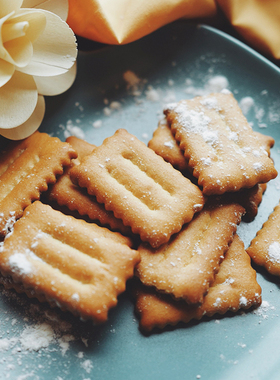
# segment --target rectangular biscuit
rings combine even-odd
[[[171,131],[170,127],[167,122],[166,117],[159,122],[158,127],[155,131],[151,140],[149,141],[148,146],[152,149],[166,161],[172,164],[176,168],[189,178],[191,174],[192,169],[189,167],[188,162],[184,155]],[[249,222],[253,220],[257,214],[258,210],[258,207],[262,200],[262,196],[267,186],[266,184],[256,184],[254,187],[241,190],[237,192],[231,193],[233,200],[241,204],[245,208],[246,212],[243,217],[243,221]],[[270,157],[270,151],[273,146],[275,141],[272,137],[253,131],[254,135],[258,138],[263,147],[267,152]],[[193,178],[191,182],[195,182]]]
[[[98,221],[103,226],[108,226],[113,230],[119,231],[127,235],[131,234],[130,228],[124,226],[122,220],[115,218],[113,212],[106,210],[103,204],[97,202],[96,198],[94,196],[90,196],[85,189],[79,187],[72,183],[69,172],[73,166],[79,165],[81,160],[87,155],[91,153],[96,147],[96,146],[74,136],[71,136],[66,139],[66,142],[70,143],[78,154],[78,159],[72,160],[71,164],[58,179],[56,183],[52,185],[47,195],[48,200],[51,202],[55,201],[60,206],[66,206],[69,210],[78,212],[82,216],[86,215],[93,221]]]
[[[70,144],[61,142],[58,138],[51,137],[45,133],[35,132],[33,135],[21,141],[13,142],[1,153],[0,172],[0,235],[3,236],[8,232],[10,224],[23,215],[23,211],[31,202],[40,198],[41,192],[46,191],[49,184],[54,183],[57,176],[63,173],[63,168],[70,164],[72,158],[76,158],[77,154]]]
[[[179,170],[185,174],[186,171],[192,172],[192,168],[188,165],[188,161],[185,156],[174,136],[168,123],[166,117],[165,117],[159,121],[157,129],[154,131],[152,139],[148,142],[148,146],[153,150],[159,155],[164,158],[164,160],[172,164],[175,168]],[[265,149],[269,157],[271,149],[274,145],[275,141],[272,137],[255,131],[253,131],[254,135],[258,138],[263,149]]]
[[[55,303],[60,307],[80,316],[85,319],[91,318],[95,323],[104,322],[107,318],[108,310],[117,304],[117,296],[125,290],[127,279],[133,276],[135,266],[139,261],[139,253],[128,246],[122,235],[90,223],[67,216],[38,201],[36,201],[25,209],[24,214],[15,224],[12,233],[8,234],[1,248],[0,263],[0,269],[2,276],[14,282],[16,290],[20,287],[30,294],[40,299],[45,299],[52,304]]]
[[[224,203],[220,200],[213,199],[209,199],[206,204],[203,210],[196,214],[192,221],[184,226],[180,232],[172,237],[169,242],[157,249],[151,249],[148,245],[142,244],[138,250],[142,259],[136,268],[136,274],[140,279],[142,283],[148,286],[153,286],[159,291],[171,294],[176,298],[183,298],[189,303],[201,303],[210,286],[214,280],[215,274],[218,270],[221,261],[232,240],[238,224],[239,224],[244,210],[240,205],[233,203]]]
[[[261,229],[257,232],[256,237],[252,240],[250,245],[247,249],[247,253],[249,254],[252,259],[257,265],[265,267],[267,271],[273,275],[280,276],[280,204],[279,202],[270,215],[268,219],[263,225]]]
[[[251,267],[250,258],[244,249],[244,244],[236,234],[234,239],[227,252],[213,283],[210,288],[201,305],[189,305],[182,300],[180,301],[175,300],[169,295],[162,294],[157,292],[152,288],[144,287],[139,289],[136,293],[136,311],[140,318],[140,325],[143,330],[150,331],[155,327],[162,328],[168,325],[175,325],[181,322],[187,323],[193,319],[200,320],[203,316],[207,316],[211,317],[216,314],[224,314],[228,311],[236,312],[241,309],[248,309],[252,307],[258,307],[261,303],[261,288],[257,282],[255,270]]]
[[[138,139],[124,130],[120,129],[112,136],[104,140],[103,144],[95,149],[92,153],[84,158],[79,166],[73,167],[70,172],[71,180],[81,187],[86,187],[89,194],[95,195],[98,202],[104,203],[106,209],[113,211],[115,217],[122,219],[124,224],[131,227],[133,233],[139,234],[142,240],[150,243],[155,248],[168,241],[171,235],[179,231],[184,223],[189,222],[193,217],[194,213],[202,208],[204,203],[204,198],[199,188],[192,183]]]
[[[171,104],[166,108],[165,113],[167,120],[176,139],[179,143],[189,164],[193,171],[193,175],[198,179],[198,184],[203,187],[203,192],[207,195],[220,194],[231,191],[237,191],[243,188],[249,188],[259,183],[266,183],[277,176],[277,172],[271,159],[248,123],[231,93],[217,93],[206,96],[199,97],[189,100],[184,100],[178,103]]]

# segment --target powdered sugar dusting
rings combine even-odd
[[[246,116],[253,107],[254,107],[255,103],[253,98],[249,96],[246,96],[240,100],[239,105],[244,115]]]
[[[166,107],[169,109],[173,109],[176,113],[176,117],[178,121],[182,126],[184,128],[189,132],[196,134],[200,134],[206,143],[210,145],[214,145],[217,144],[219,136],[218,135],[218,131],[213,130],[209,129],[209,125],[211,121],[211,118],[205,115],[202,111],[198,111],[188,108],[187,103],[183,101],[177,104],[171,104]]]
[[[208,130],[208,126],[211,121],[211,119],[202,112],[198,112],[194,110],[190,109],[188,109],[187,105],[185,102],[181,102],[176,105],[168,105],[167,107],[172,109],[172,107],[177,114],[177,118],[180,124],[190,132],[202,134],[207,132]]]
[[[246,307],[248,305],[248,301],[246,297],[245,296],[241,296],[239,300],[240,307]]]
[[[21,344],[22,347],[27,350],[33,351],[37,351],[42,348],[48,347],[54,340],[54,331],[50,325],[46,323],[40,323],[42,324],[37,324],[34,326],[30,326],[25,329],[22,333],[19,340]]]
[[[76,125],[75,125],[71,119],[67,121],[66,126],[60,125],[60,128],[64,129],[64,137],[67,138],[70,136],[74,136],[81,139],[85,139],[85,133],[81,127],[77,125],[79,122],[78,120]]]
[[[256,309],[252,313],[258,316],[262,317],[262,319],[266,319],[265,320],[269,318],[269,313],[271,310],[275,310],[275,307],[270,305],[269,301],[263,300],[261,305]]]
[[[213,97],[206,97],[202,99],[200,103],[204,106],[210,109],[213,109],[218,111],[219,110],[217,98]]]
[[[271,262],[276,263],[280,263],[280,246],[279,242],[276,241],[271,244],[270,245],[268,251],[268,255]]]
[[[88,347],[88,332],[86,337],[79,327],[79,321],[75,320],[75,325],[72,326],[71,319],[62,313],[58,313],[54,310],[50,309],[48,305],[31,300],[24,296],[20,296],[12,291],[2,290],[2,298],[8,302],[8,305],[18,305],[20,318],[16,319],[11,317],[9,306],[6,310],[1,309],[0,335],[0,378],[20,379],[16,375],[20,369],[21,378],[32,378],[36,379],[51,378],[52,369],[58,361],[63,359],[65,369],[60,372],[61,379],[71,378],[72,374],[67,369],[71,367],[72,363],[68,355],[69,349],[73,350],[76,345],[85,349]],[[80,375],[85,379],[94,367],[86,351],[80,352],[76,356],[76,365],[80,365]],[[84,322],[80,322],[80,326],[84,326]]]
[[[28,274],[32,273],[32,266],[30,262],[27,258],[25,254],[17,252],[18,253],[15,253],[9,257],[9,265],[12,271],[21,275],[28,275]]]
[[[90,373],[93,367],[92,361],[88,359],[81,363],[81,367],[88,373]]]

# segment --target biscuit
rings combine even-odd
[[[138,250],[142,259],[136,268],[136,274],[140,279],[142,283],[148,286],[154,286],[157,290],[171,294],[176,298],[183,298],[189,303],[201,303],[211,284],[218,269],[222,258],[232,240],[238,224],[239,224],[244,210],[239,204],[218,202],[214,199],[209,199],[206,204],[203,210],[198,213],[189,224],[185,225],[179,233],[171,238],[169,242],[157,249],[152,249],[147,245],[141,244]]]
[[[157,129],[154,131],[152,139],[148,142],[148,147],[155,151],[159,155],[164,158],[164,160],[170,163],[174,167],[182,172],[184,172],[191,169],[188,164],[188,162],[184,156],[183,152],[180,148],[175,138],[172,133],[170,128],[165,117],[159,121]]]
[[[151,140],[149,141],[148,146],[152,149],[166,161],[172,164],[176,169],[180,170],[183,174],[189,178],[191,170],[185,157],[174,137],[168,124],[166,118],[159,121],[158,127],[155,131]],[[255,186],[249,189],[243,189],[237,192],[231,193],[232,199],[240,204],[245,208],[246,212],[243,216],[243,220],[246,222],[250,222],[254,219],[258,212],[258,207],[262,200],[263,193],[265,192],[267,185],[265,184],[256,184]],[[273,138],[254,131],[255,136],[258,137],[262,146],[267,152],[270,157],[270,151],[275,142]],[[195,182],[193,178],[191,182]]]
[[[247,189],[243,189],[237,192],[233,193],[228,193],[229,196],[232,200],[233,201],[237,202],[243,206],[246,212],[243,216],[243,221],[247,222],[251,222],[256,216],[258,212],[258,209],[263,197],[263,195],[267,187],[267,184],[258,184],[251,188]]]
[[[77,154],[70,144],[61,142],[58,138],[51,137],[44,133],[36,132],[25,140],[13,142],[1,153],[0,174],[0,235],[3,237],[8,232],[10,225],[17,219],[22,216],[23,211],[31,202],[40,198],[41,192],[46,191],[49,184],[54,183],[57,176],[63,173],[63,167],[69,165],[72,158],[76,158]]]
[[[217,93],[188,100],[184,100],[178,103],[170,104],[164,111],[172,132],[179,143],[190,166],[193,171],[193,175],[198,179],[198,183],[203,189],[204,194],[209,195],[218,194],[252,187],[258,183],[266,183],[277,176],[277,172],[273,163],[259,139],[254,133],[240,109],[237,102],[231,93]]]
[[[98,221],[103,226],[108,226],[113,230],[119,231],[126,235],[131,234],[131,230],[128,227],[124,226],[122,220],[115,218],[113,212],[106,210],[103,204],[98,203],[95,197],[88,194],[86,190],[79,187],[73,184],[70,178],[70,171],[72,167],[79,164],[81,159],[92,152],[96,147],[96,146],[74,136],[71,136],[65,140],[71,144],[78,154],[78,158],[72,161],[71,165],[66,169],[63,175],[59,177],[56,183],[52,185],[48,193],[47,197],[50,202],[54,201],[60,206],[66,206],[69,210],[78,212],[82,216],[88,216],[93,221]]]
[[[171,235],[179,231],[184,223],[189,222],[193,217],[194,213],[202,208],[204,203],[204,197],[200,189],[157,155],[142,142],[125,130],[120,129],[112,136],[104,140],[103,144],[95,149],[92,153],[84,158],[79,166],[73,167],[70,172],[71,180],[81,187],[86,187],[89,194],[95,195],[98,202],[105,204],[105,208],[114,212],[115,217],[122,219],[124,224],[131,227],[133,233],[139,234],[142,240],[150,243],[155,248],[168,241]]]
[[[257,265],[265,267],[268,272],[274,275],[280,276],[280,202],[274,209],[270,215],[268,219],[263,225],[261,229],[257,232],[256,236],[252,241],[250,245],[247,249],[247,253],[249,254],[252,259]]]
[[[0,267],[1,273],[11,285],[11,278],[17,290],[20,286],[28,294],[49,302],[80,316],[84,319],[90,318],[96,323],[104,322],[107,318],[108,310],[117,304],[117,296],[125,290],[127,279],[133,276],[134,268],[139,261],[139,253],[125,245],[122,235],[90,223],[67,216],[38,201],[36,201],[26,208],[22,217],[15,223],[13,232],[7,235],[1,248]]]
[[[164,158],[164,160],[172,164],[175,168],[179,170],[185,174],[187,171],[192,172],[192,168],[188,166],[188,162],[184,155],[184,152],[180,149],[179,145],[176,140],[172,133],[169,125],[165,117],[159,121],[157,129],[154,131],[152,139],[148,142],[148,146],[153,150],[159,155]],[[254,135],[258,138],[260,142],[262,147],[266,150],[270,157],[270,149],[274,146],[275,140],[270,136],[265,135],[255,131],[253,131]]]
[[[94,144],[90,144],[90,143],[82,139],[75,136],[69,136],[66,140],[67,144],[68,143],[74,148],[78,155],[77,159],[71,161],[74,163],[79,164],[81,159],[92,152],[96,147]]]
[[[161,294],[157,292],[152,288],[144,287],[139,289],[136,293],[136,311],[140,318],[140,327],[146,331],[151,331],[154,327],[163,328],[168,325],[175,325],[181,322],[187,323],[194,319],[199,320],[204,316],[210,317],[216,314],[224,314],[228,311],[236,312],[240,309],[248,309],[252,307],[258,307],[261,303],[261,288],[257,282],[255,270],[251,267],[250,258],[244,249],[244,244],[236,234],[227,252],[213,283],[203,301],[201,305],[189,305],[183,301],[177,301],[168,295]]]

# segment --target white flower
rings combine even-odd
[[[67,90],[72,84],[75,78],[76,72],[75,60],[77,55],[76,40],[74,34],[65,21],[68,13],[68,0],[0,0],[0,134],[11,139],[22,139],[33,133],[40,125],[44,117],[45,109],[44,95],[57,95]]]

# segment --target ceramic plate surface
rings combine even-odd
[[[280,363],[279,339],[280,333],[280,297],[279,280],[258,269],[257,278],[262,288],[263,306],[256,311],[228,315],[170,328],[145,336],[139,331],[137,318],[134,313],[133,301],[128,292],[120,297],[117,307],[111,311],[107,324],[94,328],[90,322],[82,322],[68,314],[62,313],[21,295],[1,290],[0,299],[0,379],[90,379],[94,380],[139,379],[182,380],[279,379]],[[193,25],[179,22],[170,25],[138,41],[125,46],[107,47],[99,51],[79,53],[77,79],[72,88],[63,95],[47,99],[47,113],[40,129],[65,140],[68,135],[75,134],[97,145],[119,128],[125,128],[147,144],[161,116],[164,104],[227,87],[242,105],[248,119],[255,130],[274,137],[276,142],[272,152],[276,167],[280,170],[280,70],[255,52],[236,40],[210,27]],[[280,183],[277,178],[270,182],[256,219],[250,224],[242,223],[237,231],[247,247],[280,198]],[[137,86],[132,86],[131,77],[137,80]]]

